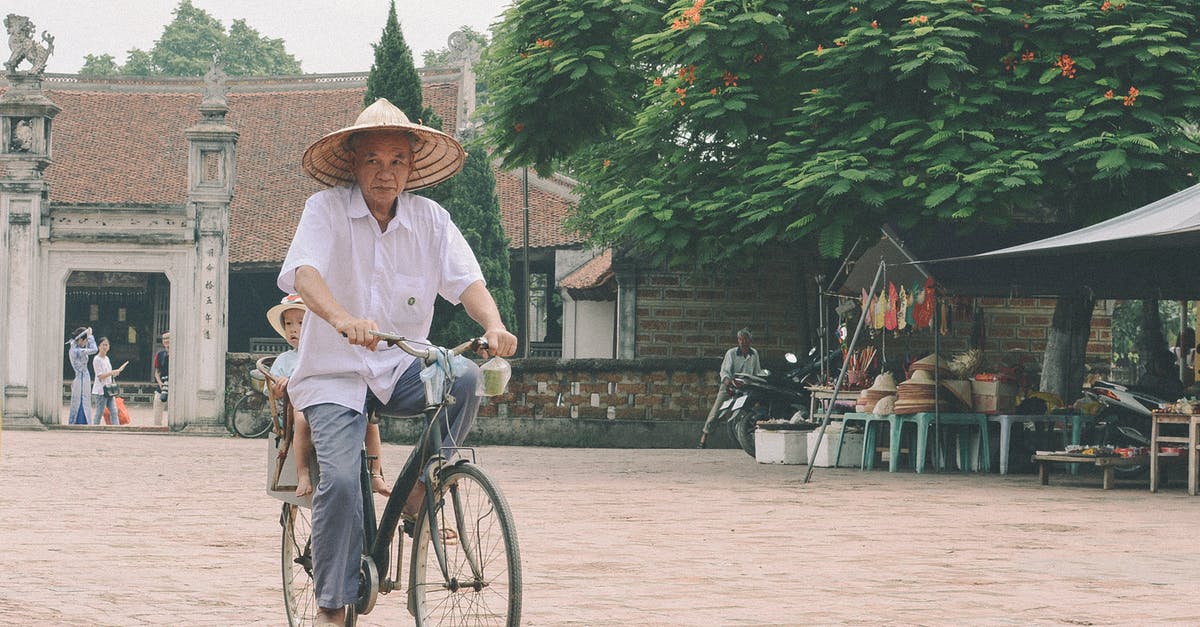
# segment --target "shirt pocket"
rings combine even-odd
[[[390,322],[395,331],[404,335],[423,336],[426,332],[426,325],[431,318],[436,296],[436,285],[426,277],[398,272],[393,272],[390,294],[377,294],[376,302],[381,303],[385,308],[379,312],[379,318]],[[384,289],[380,286],[375,289]]]

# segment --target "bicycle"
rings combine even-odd
[[[269,375],[269,361],[274,357],[264,357],[256,361],[256,367],[249,371],[249,384],[245,389],[241,397],[236,401],[227,418],[227,426],[234,435],[245,438],[259,438],[264,436],[271,430],[273,417],[266,388]]]
[[[440,397],[427,399],[427,406],[422,413],[427,425],[398,477],[377,523],[368,460],[364,451],[361,461],[360,479],[363,498],[364,542],[357,603],[347,607],[345,625],[355,625],[357,616],[371,613],[379,595],[401,589],[404,534],[413,536],[408,577],[407,604],[418,626],[437,624],[519,625],[520,619],[522,580],[515,524],[509,506],[495,484],[474,461],[474,449],[454,447],[455,462],[441,455],[446,408],[455,401],[449,394],[451,375],[448,368]],[[312,576],[311,527],[310,512],[302,506],[285,502],[281,511],[283,587],[286,611],[291,627],[310,624],[317,612]],[[485,350],[488,344],[480,337],[450,349],[435,347],[415,349],[404,336],[374,331],[378,337],[431,364],[469,350]],[[404,522],[405,533],[396,534],[401,525],[401,509],[421,475],[427,487],[423,503],[412,525]],[[390,561],[393,538],[396,542],[394,571]]]

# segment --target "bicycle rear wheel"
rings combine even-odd
[[[290,503],[284,503],[281,516],[281,524],[283,528],[281,558],[283,591],[286,610],[290,627],[298,627],[311,625],[318,610],[312,573],[311,528],[310,510]]]
[[[417,625],[519,625],[522,583],[518,544],[511,511],[496,486],[480,468],[468,463],[460,463],[443,470],[440,475],[435,519],[443,541],[449,577],[444,577],[432,542],[427,512],[423,510],[417,521],[411,561],[409,600]]]
[[[272,419],[268,399],[260,394],[245,394],[234,406],[230,420],[230,424],[237,435],[244,438],[258,438],[266,434],[271,429]]]

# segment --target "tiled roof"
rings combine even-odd
[[[612,248],[607,248],[604,252],[585,263],[559,281],[559,286],[566,289],[583,290],[593,289],[602,286],[614,276],[612,268]]]
[[[570,209],[577,200],[570,192],[573,183],[560,177],[547,181],[530,171],[528,188],[529,198],[529,232],[530,248],[554,248],[581,244],[585,240],[581,235],[567,231],[563,226]],[[496,185],[500,203],[504,229],[510,240],[510,248],[521,248],[524,244],[524,187],[522,170],[496,171]]]
[[[63,110],[54,119],[53,163],[45,170],[52,204],[123,205],[184,205],[187,201],[187,143],[183,131],[199,122],[202,82],[179,79],[141,82],[122,79],[107,85],[100,79],[78,84],[46,82],[45,95]],[[323,187],[304,173],[299,163],[304,150],[316,138],[352,123],[361,110],[365,83],[355,77],[303,77],[229,81],[227,124],[238,131],[236,177],[230,220],[230,264],[235,265],[276,265],[283,261],[306,198]],[[583,238],[563,231],[562,224],[573,201],[568,180],[543,181],[530,174],[530,246],[555,247],[579,244]],[[513,248],[522,246],[523,209],[520,172],[496,172],[503,226]],[[453,76],[427,75],[424,90],[425,103],[436,111],[448,129],[456,128],[458,85]]]

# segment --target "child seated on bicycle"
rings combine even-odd
[[[303,319],[308,310],[299,294],[289,294],[267,312],[267,318],[271,325],[288,343],[292,348],[276,357],[271,368],[271,374],[275,379],[272,397],[283,398],[288,380],[294,371],[298,362],[299,340]],[[291,449],[294,453],[297,473],[297,488],[294,495],[300,497],[312,494],[314,490],[309,473],[309,462],[312,451],[311,432],[303,412],[296,412],[291,406],[287,405],[293,421],[293,438]],[[373,491],[389,497],[391,490],[383,478],[381,456],[381,438],[378,423],[368,423],[365,438]]]

